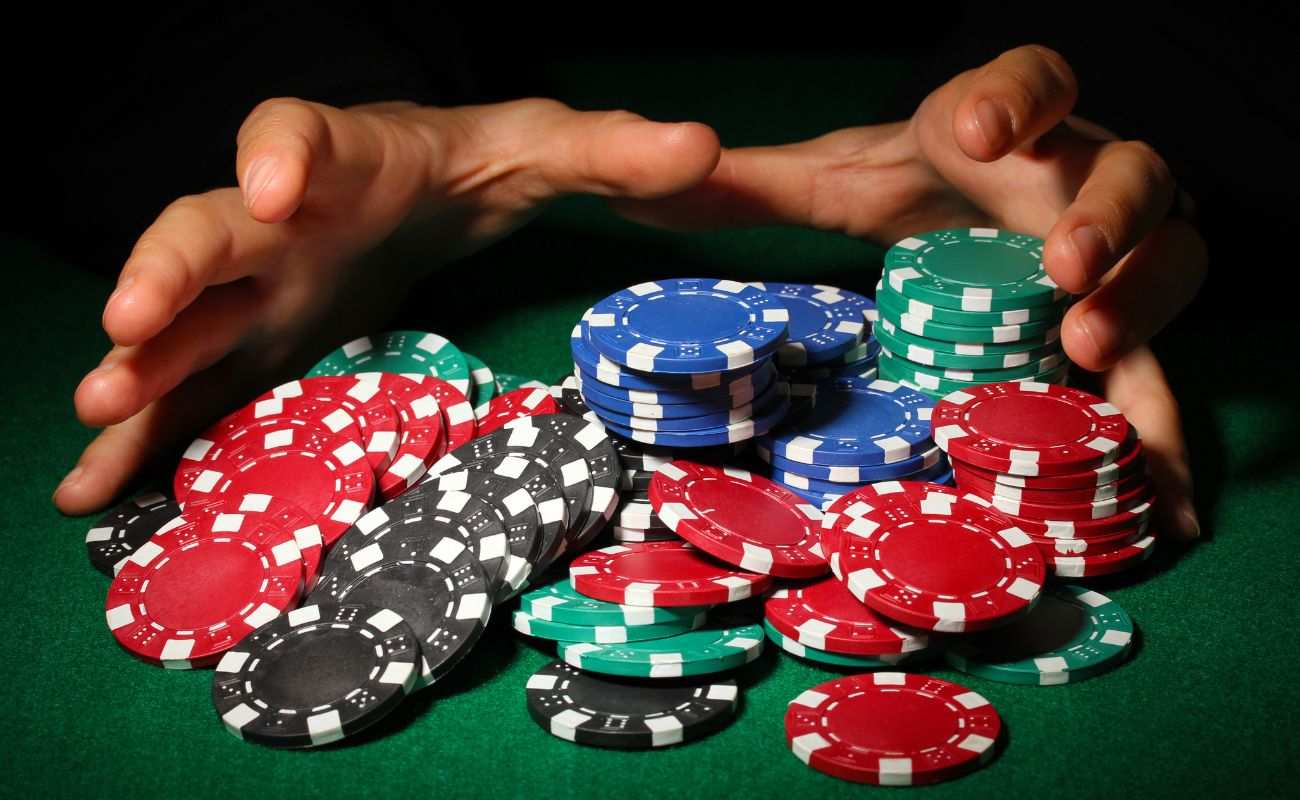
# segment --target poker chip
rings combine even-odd
[[[291,534],[275,526],[251,526],[244,531],[237,516],[208,513],[177,516],[123,562],[106,595],[105,614],[108,627],[120,647],[143,661],[171,669],[184,669],[208,666],[247,635],[294,605],[302,594],[304,582],[301,554]]]
[[[1052,555],[1047,558],[1049,568],[1055,576],[1063,578],[1088,578],[1111,574],[1134,568],[1147,560],[1154,551],[1155,536],[1147,536],[1131,544],[1112,551],[1093,555],[1088,554],[1073,556]]]
[[[578,593],[566,579],[547,584],[528,591],[520,597],[520,609],[535,618],[576,626],[613,626],[632,627],[675,622],[679,624],[692,619],[707,610],[707,606],[663,607],[629,606],[597,600]]]
[[[890,321],[896,327],[918,336],[960,343],[1001,343],[1037,341],[1041,339],[1044,343],[1054,341],[1059,338],[1059,319],[1048,319],[1009,324],[987,325],[954,324],[913,316],[907,313],[897,313],[887,299],[880,309],[881,319]]]
[[[1009,514],[1039,518],[1056,518],[1066,520],[1098,520],[1110,517],[1150,501],[1152,489],[1144,479],[1136,486],[1115,498],[1079,503],[1045,503],[1009,498],[996,494],[986,494],[980,491],[975,491],[969,486],[962,486],[967,492],[979,494],[1000,511]]]
[[[1012,382],[971,388],[948,395],[935,406],[932,418],[935,442],[955,459],[989,469],[1014,475],[1035,476],[1077,472],[1112,462],[1129,435],[1130,425],[1119,410],[1099,397],[1080,390],[1040,383]]]
[[[614,525],[611,529],[611,539],[616,542],[647,542],[670,541],[681,541],[681,537],[669,529],[665,528],[653,528],[647,529],[619,527]]]
[[[909,362],[885,346],[878,359],[882,363],[888,362],[898,367],[914,381],[928,388],[936,388],[945,384],[968,383],[989,383],[1018,380],[1032,379],[1058,370],[1066,361],[1065,354],[1057,349],[1040,359],[1030,361],[1025,364],[1006,368],[971,369],[930,365]]]
[[[888,381],[869,381],[857,378],[841,378],[818,385],[817,404],[808,415],[758,443],[775,455],[792,462],[837,466],[858,466],[893,462],[907,459],[929,447],[932,404],[926,397]]]
[[[493,398],[488,404],[484,414],[478,415],[477,434],[482,436],[497,430],[512,420],[528,416],[557,413],[559,409],[547,388],[522,388],[506,392]]]
[[[884,349],[915,366],[926,366],[968,370],[986,370],[1011,369],[1038,362],[1060,352],[1059,342],[1026,345],[1021,343],[999,348],[987,348],[982,345],[958,344],[912,336],[889,323],[877,328],[875,334]]]
[[[709,558],[685,542],[622,543],[578,556],[570,565],[570,578],[575,591],[593,598],[621,604],[640,606],[677,606],[708,605],[734,602],[764,591],[770,586],[771,578],[765,575],[738,570]]]
[[[620,749],[646,749],[670,746],[696,740],[721,730],[734,719],[739,697],[739,689],[734,681],[687,683],[658,682],[653,684],[619,681],[581,671],[561,662],[552,662],[529,677],[526,688],[529,713],[538,724],[554,736],[580,744]]]
[[[769,293],[789,312],[789,337],[776,351],[777,363],[794,366],[825,362],[840,356],[863,341],[867,328],[866,311],[875,306],[863,296],[831,286],[784,283],[755,283],[749,284]]]
[[[420,386],[433,396],[440,408],[444,428],[443,445],[435,454],[439,458],[472,440],[476,436],[477,426],[474,410],[466,395],[448,382],[431,376],[425,376],[420,379]]]
[[[592,348],[620,365],[647,372],[675,374],[730,370],[746,366],[773,353],[787,335],[788,312],[766,292],[736,281],[694,278],[643,283],[620,291],[598,302],[587,319],[587,336]]]
[[[401,435],[397,451],[389,468],[378,480],[378,491],[383,500],[391,500],[416,484],[446,445],[446,436],[441,409],[437,400],[423,384],[403,375],[375,372],[356,373],[357,378],[378,387],[400,415]]]
[[[896,669],[900,666],[907,665],[920,658],[929,655],[929,651],[905,654],[884,654],[877,656],[859,656],[825,651],[804,644],[783,634],[771,625],[770,621],[764,621],[763,625],[764,633],[771,642],[784,651],[800,658],[822,665],[860,670]]]
[[[393,611],[360,604],[323,604],[303,606],[262,626],[222,658],[215,670],[212,693],[216,713],[230,733],[245,740],[277,748],[300,748],[322,746],[355,734],[393,712],[414,684],[419,647],[412,629]]]
[[[291,536],[299,550],[302,566],[305,592],[310,592],[315,587],[322,572],[324,555],[324,540],[319,526],[313,517],[291,503],[269,495],[254,493],[241,496],[218,496],[195,499],[188,503],[185,512],[190,515],[213,514],[223,517],[213,523],[213,531],[236,533],[247,538],[269,541],[278,541]]]
[[[590,383],[579,383],[585,404],[604,418],[608,418],[626,427],[652,431],[694,430],[730,424],[748,419],[775,399],[776,384],[770,381],[757,397],[749,397],[747,402],[733,406],[730,401],[720,405],[711,405],[706,403],[673,405],[653,405],[632,403],[599,395],[589,390]]]
[[[637,442],[680,448],[693,448],[717,446],[745,441],[769,432],[787,415],[789,408],[788,390],[785,384],[777,383],[775,389],[778,399],[751,419],[723,426],[690,431],[675,431],[671,432],[635,430],[619,424],[605,417],[601,417],[602,424],[611,432]]]
[[[992,481],[1001,486],[1040,490],[1091,489],[1146,472],[1146,464],[1144,450],[1140,440],[1134,434],[1122,447],[1111,463],[1078,472],[1059,475],[1035,476],[1009,475],[989,470],[967,463],[959,464],[963,473],[974,477]]]
[[[576,668],[597,673],[657,679],[682,677],[716,673],[743,666],[761,655],[764,639],[761,627],[757,624],[733,626],[714,623],[702,628],[666,638],[617,644],[575,643],[558,642],[557,650],[560,658]]]
[[[751,572],[791,578],[814,577],[826,573],[826,561],[820,547],[821,512],[774,482],[744,470],[711,466],[687,461],[675,461],[660,468],[651,483],[650,503],[666,526],[683,539],[715,557]]]
[[[150,539],[159,529],[179,516],[181,511],[175,501],[156,491],[146,491],[124,501],[107,512],[87,533],[85,540],[89,560],[95,569],[111,578],[120,570],[122,562]]]
[[[1049,520],[1018,516],[996,510],[990,501],[977,495],[968,493],[962,496],[965,501],[977,504],[998,515],[1026,533],[1040,537],[1074,539],[1087,538],[1124,531],[1149,520],[1155,501],[1154,495],[1146,502],[1134,507],[1100,519],[1082,520]]]
[[[1097,592],[1079,586],[1063,585],[1050,588],[1031,613],[1007,626],[954,640],[945,652],[945,658],[952,667],[968,674],[1003,683],[1046,686],[1059,685],[1091,678],[1115,668],[1128,656],[1135,627],[1128,613],[1117,603]]]
[[[408,515],[400,526],[389,527],[371,536],[367,546],[355,552],[324,577],[309,601],[318,603],[359,604],[388,609],[400,616],[417,638],[421,660],[413,689],[425,688],[447,674],[469,652],[485,630],[492,610],[492,586],[476,553],[458,536],[439,536],[438,531],[426,529],[412,537],[410,529],[420,523]]]
[[[789,703],[785,717],[786,740],[796,757],[812,768],[845,781],[890,786],[933,784],[969,773],[992,758],[1001,730],[1001,719],[991,704],[981,695],[965,687],[930,676],[889,671],[841,677],[809,688]]]
[[[350,376],[305,378],[285,383],[258,397],[251,408],[251,418],[263,419],[271,408],[265,405],[274,400],[291,403],[305,399],[323,403],[333,403],[351,415],[356,421],[367,460],[378,479],[383,475],[397,454],[401,435],[400,418],[394,406],[380,390],[376,382],[360,380]]]
[[[634,470],[624,470],[620,480],[620,489],[628,491],[633,491],[643,493],[647,493],[654,473],[650,472]]]
[[[376,337],[362,337],[349,342],[327,355],[308,372],[307,377],[334,376],[367,372],[399,373],[422,376],[430,376],[448,381],[463,395],[468,396],[471,391],[470,369],[463,353],[445,338],[434,333],[406,330],[385,332]]]
[[[1038,546],[1045,559],[1049,561],[1054,556],[1096,555],[1117,550],[1133,544],[1146,536],[1150,525],[1150,520],[1144,520],[1138,523],[1107,533],[1090,535],[1086,538],[1071,538],[1039,536],[1034,534],[1026,534]]]
[[[546,431],[571,443],[586,462],[587,477],[591,483],[591,494],[585,515],[571,526],[577,532],[571,544],[574,548],[583,546],[596,536],[613,515],[619,500],[619,492],[623,479],[623,472],[618,452],[600,424],[565,413],[518,418],[506,424],[506,429],[531,427]]]
[[[462,351],[470,371],[470,391],[467,397],[476,409],[485,408],[487,404],[497,393],[496,379],[492,370],[479,358],[469,353]]]
[[[1009,501],[1037,503],[1050,506],[1066,504],[1085,504],[1106,502],[1127,495],[1135,489],[1146,485],[1149,479],[1143,472],[1138,471],[1112,482],[1078,488],[1045,489],[1006,485],[986,477],[990,473],[978,472],[966,467],[956,467],[955,471],[962,487],[987,499],[1001,498]]]
[[[764,362],[756,370],[712,374],[720,376],[718,385],[704,388],[660,389],[651,390],[625,387],[604,382],[601,375],[587,371],[579,363],[572,376],[575,385],[584,393],[592,395],[598,404],[635,415],[650,418],[665,416],[688,416],[750,404],[767,390],[777,378],[777,369],[769,362]]]
[[[594,310],[589,308],[571,332],[570,347],[576,367],[582,372],[593,377],[607,389],[618,388],[656,393],[674,393],[689,398],[700,392],[715,390],[730,393],[732,384],[769,365],[768,360],[759,360],[747,365],[731,369],[674,374],[639,371],[617,363],[598,353],[590,345],[587,332],[589,319]],[[753,388],[745,384],[740,384],[747,389]]]
[[[496,372],[495,377],[497,395],[522,389],[547,388],[545,383],[534,378],[508,373]]]
[[[937,486],[922,499],[903,495],[852,520],[837,541],[838,562],[843,581],[854,597],[887,617],[913,627],[952,633],[980,630],[1003,624],[1030,610],[1040,595],[1046,570],[1037,546],[1020,530],[1004,518]]]
[[[512,616],[512,627],[517,631],[529,636],[561,642],[583,642],[603,644],[611,644],[658,639],[677,635],[701,627],[708,616],[702,612],[683,620],[632,626],[619,625],[593,626],[568,624],[537,618],[523,611],[515,611]]]
[[[1023,308],[995,311],[980,311],[953,309],[902,296],[890,291],[882,291],[884,287],[882,283],[877,285],[877,304],[881,313],[894,318],[904,313],[915,319],[968,327],[984,327],[1018,325],[1047,320],[1060,320],[1068,309],[1070,298],[1064,297],[1052,304]]]
[[[624,498],[617,508],[613,520],[620,527],[648,530],[653,529],[666,529],[672,531],[655,512],[649,500],[644,497],[638,498],[625,493]]]
[[[932,370],[897,358],[887,350],[882,350],[878,365],[882,377],[921,391],[937,400],[948,394],[986,383],[1008,381],[1053,384],[1063,384],[1069,372],[1069,366],[1061,352],[1039,363],[1056,365],[1023,377],[1007,378],[1008,372],[1014,373],[1020,370],[990,372],[985,370],[966,371],[952,370],[947,378],[936,374]]]
[[[924,650],[929,646],[929,639],[924,632],[910,631],[883,617],[858,601],[839,580],[832,577],[819,580],[801,587],[777,589],[765,601],[764,612],[767,622],[784,636],[808,647],[839,654],[867,656],[898,655]]]
[[[899,295],[943,307],[966,311],[999,311],[1048,305],[1059,301],[1066,295],[1048,275],[1042,261],[1043,240],[1029,235],[989,228],[938,230],[904,238],[889,248],[884,257],[883,283]]]
[[[770,473],[773,480],[784,486],[828,496],[833,495],[841,495],[863,484],[860,483],[850,484],[824,481],[781,470],[773,469]],[[935,463],[899,477],[904,480],[925,482],[934,480],[950,471],[948,464],[940,452]]]

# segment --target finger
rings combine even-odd
[[[75,403],[79,417],[85,424],[95,427],[117,424],[135,415],[156,399],[165,395],[187,378],[212,364],[233,350],[262,316],[259,299],[250,284],[242,282],[212,287],[198,300],[183,311],[163,333],[138,346],[114,349],[97,368],[84,377],[75,394]]]
[[[1100,286],[1069,310],[1062,324],[1062,342],[1070,358],[1085,369],[1096,371],[1107,369],[1130,351],[1146,342],[1178,314],[1193,298],[1203,282],[1207,271],[1207,252],[1203,241],[1194,229],[1181,220],[1171,220],[1158,227],[1110,272]]]
[[[1038,45],[1028,45],[1005,52],[987,65],[959,76],[938,91],[933,99],[942,113],[950,108],[952,137],[966,157],[983,162],[993,161],[1019,147],[1032,142],[1062,121],[1074,107],[1078,96],[1078,84],[1073,72],[1064,58],[1054,51]]]
[[[1101,146],[1093,168],[1074,201],[1063,213],[1047,236],[1044,251],[1044,264],[1057,284],[1068,291],[1079,294],[1091,289],[1102,276],[1164,219],[1173,201],[1175,184],[1166,163],[1152,148],[1141,142],[1109,142]]]
[[[120,346],[135,346],[158,334],[209,285],[229,282],[261,271],[278,262],[285,245],[286,231],[281,227],[262,224],[248,217],[236,189],[221,189],[201,195],[185,197],[171,204],[140,238],[120,273],[118,287],[106,303],[102,324],[112,340]]]
[[[1200,536],[1200,525],[1193,501],[1193,481],[1180,419],[1178,404],[1168,385],[1163,371],[1149,348],[1140,347],[1128,354],[1101,377],[1105,397],[1120,409],[1140,433],[1157,497],[1156,508],[1162,534],[1185,540]]]

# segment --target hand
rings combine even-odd
[[[77,414],[89,426],[106,426],[55,492],[54,501],[64,513],[86,513],[109,502],[143,464],[213,417],[286,375],[323,336],[337,341],[379,325],[420,274],[366,259],[380,246],[418,236],[422,253],[437,253],[444,261],[467,255],[523,224],[549,200],[579,191],[615,198],[653,198],[681,192],[712,174],[721,150],[714,132],[698,124],[658,124],[625,112],[580,113],[543,99],[447,110],[388,103],[343,110],[295,100],[273,100],[254,109],[238,132],[237,186],[175,200],[139,239],[103,312],[103,326],[115,345],[99,366],[85,377],[76,391]]]
[[[796,224],[868,238],[885,246],[918,231],[951,227],[996,226],[1044,237],[1046,269],[1063,289],[1082,296],[1062,324],[1062,340],[1069,357],[1084,369],[1100,372],[1103,391],[1141,431],[1158,493],[1163,532],[1183,539],[1199,536],[1199,525],[1191,498],[1191,479],[1176,404],[1160,367],[1144,344],[1191,300],[1206,275],[1207,257],[1202,239],[1187,222],[1166,219],[1176,188],[1163,159],[1143,143],[1121,141],[1098,126],[1069,115],[1079,91],[1071,69],[1059,55],[1039,46],[1011,50],[983,67],[959,75],[926,98],[910,121],[838,131],[811,141],[786,146],[725,150],[711,178],[674,198],[616,202],[620,212],[641,222],[677,228]]]

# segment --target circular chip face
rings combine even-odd
[[[300,420],[268,420],[239,428],[218,445],[198,439],[187,450],[174,478],[175,495],[182,502],[214,495],[237,497],[249,494],[266,494],[284,499],[316,518],[327,548],[365,512],[373,496],[375,480],[360,446]]]
[[[932,402],[923,395],[886,381],[873,381],[857,378],[842,378],[818,384],[816,405],[809,414],[759,442],[773,454],[792,462],[837,466],[859,466],[903,461],[934,446],[930,440]]]
[[[551,396],[547,388],[521,388],[498,395],[490,401],[484,413],[478,415],[477,432],[480,437],[499,429],[512,420],[528,416],[558,413],[559,407]]]
[[[996,471],[1025,476],[1053,475],[1077,472],[1113,462],[1130,434],[1130,425],[1118,408],[1083,390],[1032,382],[1011,382],[974,387],[948,395],[936,405],[933,415],[934,438],[937,444],[957,460]]]
[[[875,334],[885,350],[914,364],[947,369],[971,370],[1012,369],[1038,362],[1061,352],[1061,346],[1058,341],[1026,349],[1020,349],[1009,352],[984,352],[984,346],[956,345],[939,342],[937,346],[931,346],[934,342],[891,330],[882,325]]]
[[[362,380],[352,376],[305,378],[285,383],[260,396],[252,408],[254,416],[259,415],[261,403],[274,400],[289,401],[294,398],[307,398],[322,402],[333,402],[350,414],[357,421],[368,461],[377,478],[384,474],[398,451],[401,433],[400,418],[396,409],[375,382]]]
[[[566,579],[532,589],[520,597],[520,609],[535,618],[576,626],[617,626],[628,627],[687,621],[707,610],[707,606],[664,608],[622,605],[597,600],[578,593]]]
[[[715,673],[743,666],[761,655],[764,639],[761,626],[754,624],[731,627],[717,622],[706,627],[666,638],[619,644],[573,643],[559,642],[557,649],[561,660],[580,669],[598,673],[647,678],[672,678]]]
[[[302,563],[305,592],[311,592],[317,584],[322,571],[324,555],[324,539],[319,525],[313,517],[291,503],[270,495],[255,493],[241,496],[220,495],[194,499],[187,503],[186,513],[192,516],[203,514],[214,514],[223,517],[213,522],[213,532],[225,532],[259,540],[280,541],[287,535],[292,537],[299,550]]]
[[[699,628],[705,623],[707,615],[703,612],[679,621],[672,621],[635,626],[614,625],[610,626],[591,626],[562,623],[537,618],[523,611],[515,611],[512,616],[512,626],[515,630],[528,636],[562,642],[581,642],[611,644],[658,639],[677,635]]]
[[[116,641],[130,653],[147,662],[174,669],[208,666],[252,631],[297,603],[304,585],[302,558],[292,535],[276,526],[250,526],[250,530],[230,529],[232,521],[218,514],[202,513],[177,517],[136,550],[121,566],[108,591],[105,607],[106,622]]]
[[[464,355],[444,337],[433,333],[405,330],[386,332],[373,337],[362,337],[349,342],[326,356],[309,371],[308,377],[352,374],[366,372],[402,373],[421,376],[430,376],[446,380],[465,396],[471,391],[470,369]]]
[[[123,561],[149,540],[159,529],[179,516],[181,512],[177,503],[159,492],[149,491],[137,495],[121,503],[106,513],[87,533],[85,540],[88,556],[93,567],[110,578],[119,570]]]
[[[769,576],[738,570],[704,555],[686,542],[667,542],[629,543],[603,548],[578,557],[570,564],[570,577],[574,589],[584,595],[609,602],[639,606],[682,606],[730,603],[764,591],[772,584]]]
[[[714,557],[752,572],[790,578],[807,578],[825,574],[828,568],[820,546],[821,512],[788,490],[763,477],[744,470],[699,464],[688,461],[675,461],[660,468],[650,484],[650,503],[664,524],[682,538]]]
[[[693,448],[714,447],[742,442],[768,433],[787,416],[790,406],[788,385],[778,382],[772,391],[777,399],[768,403],[766,407],[757,409],[753,418],[718,427],[688,431],[654,431],[636,430],[620,424],[606,415],[597,414],[605,428],[613,433],[638,442],[675,448]]]
[[[539,725],[553,735],[580,744],[602,747],[640,749],[664,747],[698,739],[720,730],[734,718],[740,691],[733,680],[687,684],[618,681],[589,674],[561,662],[554,662],[533,673],[526,686],[529,712]]]
[[[464,393],[448,382],[431,376],[425,376],[420,381],[420,385],[434,397],[440,407],[444,429],[443,444],[435,454],[438,458],[472,440],[477,434],[477,425],[474,409]]]
[[[233,736],[277,748],[303,748],[328,744],[357,733],[393,711],[413,686],[420,649],[412,629],[394,611],[357,604],[304,606],[265,624],[222,658],[215,670],[212,695],[217,714]]]
[[[840,654],[871,656],[908,653],[926,649],[929,645],[928,636],[922,632],[910,631],[879,615],[853,597],[839,580],[829,577],[801,587],[778,589],[766,599],[764,611],[767,621],[782,634],[808,647]]]
[[[1031,613],[1005,627],[954,640],[945,653],[948,664],[963,672],[1003,683],[1048,686],[1080,681],[1104,673],[1118,666],[1128,655],[1134,632],[1133,622],[1123,607],[1099,593],[1079,586],[1066,585],[1049,588]]]
[[[1069,307],[1070,300],[1068,296],[1048,305],[1001,311],[966,311],[948,308],[901,296],[884,288],[883,282],[876,285],[879,312],[893,319],[904,313],[915,319],[969,327],[1021,325],[1027,323],[1048,320],[1060,321]]]
[[[1052,555],[1048,559],[1048,566],[1055,576],[1063,578],[1087,578],[1116,573],[1137,567],[1148,559],[1154,551],[1155,540],[1154,536],[1147,536],[1131,544],[1112,551],[1093,555],[1088,554],[1073,556]]]
[[[733,385],[759,370],[770,367],[770,361],[763,360],[732,370],[676,374],[641,372],[617,364],[594,350],[589,343],[587,332],[587,320],[594,311],[588,309],[583,318],[572,330],[570,342],[575,365],[581,373],[594,377],[602,386],[669,395],[678,395],[687,400],[699,392],[715,392],[730,393]],[[745,384],[738,385],[738,390],[743,390]]]
[[[416,484],[446,445],[446,433],[440,404],[429,389],[411,377],[390,373],[366,372],[357,374],[358,379],[371,383],[379,389],[399,413],[401,433],[397,452],[388,470],[380,477],[378,489],[382,499],[391,500]]]
[[[821,650],[811,647],[785,635],[771,625],[770,619],[763,622],[764,632],[769,640],[784,651],[805,660],[828,666],[853,669],[857,671],[876,670],[882,669],[891,670],[929,656],[929,651],[906,654],[884,654],[877,656],[865,656],[844,654]]]
[[[839,566],[843,580],[853,596],[887,617],[918,628],[955,633],[988,629],[1029,611],[1040,596],[1046,569],[1036,544],[1003,517],[935,486],[923,499],[904,496],[862,514],[838,539]]]
[[[597,303],[586,320],[588,339],[593,349],[620,365],[644,372],[678,374],[732,370],[749,365],[772,354],[787,335],[788,311],[767,293],[737,281],[693,278],[643,283],[622,290]]]
[[[797,758],[818,771],[849,781],[890,786],[932,784],[964,775],[990,760],[1001,731],[1001,719],[987,699],[967,688],[926,675],[892,672],[842,677],[810,688],[790,702],[785,717],[786,739]]]
[[[831,286],[785,283],[756,283],[750,284],[773,295],[789,312],[789,337],[776,351],[776,360],[784,366],[798,366],[827,362],[840,356],[863,341],[867,331],[866,311],[875,307],[868,299],[858,294]]]
[[[882,281],[887,289],[902,296],[953,309],[969,311],[998,311],[1049,305],[1062,299],[1065,294],[1048,275],[1043,264],[1043,240],[1029,235],[989,228],[967,228],[939,230],[908,237],[894,244],[885,254]]]
[[[497,391],[495,374],[484,362],[477,357],[469,353],[463,353],[470,371],[471,385],[468,397],[475,409],[486,408],[486,404],[496,395]]]

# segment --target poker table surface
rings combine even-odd
[[[282,752],[244,743],[228,733],[212,711],[210,670],[165,671],[135,661],[116,645],[103,620],[106,579],[88,565],[82,539],[95,518],[63,518],[48,498],[93,434],[76,421],[71,400],[76,383],[107,349],[98,319],[111,282],[19,239],[0,240],[10,275],[23,277],[0,301],[6,350],[0,459],[0,505],[9,555],[0,560],[0,582],[8,610],[0,657],[4,694],[0,704],[0,795],[263,798],[328,796],[475,797],[848,797],[872,790],[818,774],[791,755],[782,730],[786,704],[801,692],[838,674],[772,649],[737,674],[744,695],[736,723],[703,741],[658,752],[620,752],[577,746],[542,731],[526,712],[524,683],[553,653],[510,632],[506,607],[468,660],[441,685],[412,699],[376,728],[352,741],[310,752]],[[1300,782],[1297,686],[1297,523],[1300,507],[1293,340],[1285,318],[1234,319],[1223,325],[1205,298],[1154,342],[1183,406],[1205,533],[1192,548],[1163,543],[1147,565],[1133,574],[1091,582],[1130,611],[1140,631],[1130,660],[1112,673],[1074,685],[1045,688],[1002,685],[934,666],[933,673],[986,695],[1002,715],[1006,732],[995,760],[968,778],[918,791],[933,797],[1266,797],[1286,795]],[[879,271],[880,249],[845,237],[788,228],[683,234],[648,230],[623,221],[596,200],[562,201],[511,238],[429,277],[395,313],[393,324],[436,330],[499,370],[554,382],[571,369],[566,339],[585,307],[616,288],[655,277],[691,275],[829,283],[869,293]],[[853,69],[809,54],[802,83],[758,60],[671,63],[651,87],[631,61],[620,71],[577,62],[555,72],[559,97],[586,108],[623,106],[659,118],[696,118],[715,125],[727,144],[778,143],[873,119],[872,100]],[[871,75],[886,75],[898,64],[869,64]]]

